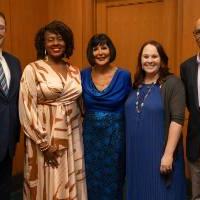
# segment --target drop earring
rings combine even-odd
[[[44,60],[47,61],[48,61],[48,56],[45,48],[44,56],[45,54]]]
[[[62,60],[66,62],[67,62],[67,57],[65,53],[64,52]]]

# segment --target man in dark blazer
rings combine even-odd
[[[192,193],[193,199],[198,200],[196,199],[200,200],[200,51],[196,55],[190,58],[181,64],[180,72],[181,78],[183,81],[185,86],[186,94],[186,99],[187,107],[189,112],[189,116],[186,142],[187,156],[189,163],[191,173],[192,185]],[[200,18],[196,21],[196,22],[193,34],[197,44],[200,50]]]
[[[10,190],[11,186],[12,168],[12,163],[15,151],[15,146],[19,139],[20,127],[18,112],[18,100],[19,88],[21,73],[20,63],[19,60],[10,54],[5,52],[2,50],[6,32],[6,22],[4,14],[0,11],[0,199],[5,200],[9,200]]]

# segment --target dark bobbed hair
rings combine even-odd
[[[138,55],[137,66],[136,72],[134,76],[134,80],[133,87],[136,88],[143,83],[145,76],[145,72],[142,68],[142,63],[141,61],[143,49],[148,45],[153,45],[157,50],[160,57],[161,62],[159,70],[159,77],[157,81],[160,84],[162,84],[166,76],[170,75],[168,64],[168,57],[162,45],[158,42],[154,40],[150,40],[146,42],[142,45],[142,46],[140,50]]]
[[[4,20],[6,25],[6,18],[3,12],[0,11],[0,18],[1,16]]]
[[[102,33],[98,34],[96,34],[89,40],[87,48],[87,57],[88,61],[92,67],[93,65],[94,67],[95,63],[93,52],[93,48],[99,45],[105,45],[105,44],[109,47],[110,53],[110,61],[109,61],[110,63],[114,61],[116,57],[116,49],[112,41],[106,34]]]
[[[74,44],[73,32],[72,31],[68,26],[61,21],[54,20],[45,26],[40,29],[37,33],[35,39],[35,46],[37,53],[37,58],[40,59],[44,59],[45,57],[45,33],[48,32],[58,34],[60,34],[66,45],[66,47],[64,55],[67,59],[68,58],[73,54]]]

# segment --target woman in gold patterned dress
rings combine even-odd
[[[21,80],[19,104],[20,115],[20,119],[25,136],[25,157],[24,180],[24,192],[23,196],[25,200],[87,200],[85,177],[85,172],[83,156],[83,149],[80,110],[77,102],[82,92],[80,80],[80,74],[78,69],[70,64],[65,60],[72,55],[74,45],[73,38],[73,34],[69,27],[59,21],[54,21],[40,29],[35,38],[35,44],[38,60],[27,65],[25,69]]]

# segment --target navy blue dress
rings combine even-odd
[[[164,149],[164,108],[159,85],[143,85],[140,90],[139,97],[141,101],[145,96],[144,105],[140,110],[140,114],[136,111],[137,91],[133,90],[130,94],[126,102],[125,107],[126,127],[127,155],[126,169],[127,167],[127,200],[185,200],[186,198],[185,188],[184,169],[183,152],[181,148],[177,153],[173,165],[172,182],[170,186],[166,187],[166,177],[160,174],[160,164]],[[146,98],[145,95],[149,92],[149,87],[152,87]]]
[[[89,200],[122,200],[122,193],[125,171],[125,151],[124,108],[124,104],[131,87],[131,78],[130,73],[119,68],[116,71],[108,87],[101,92],[97,89],[92,81],[91,74],[91,68],[87,68],[81,72],[83,94],[83,98],[85,109],[85,113],[83,125],[83,137],[85,157],[87,187]]]

